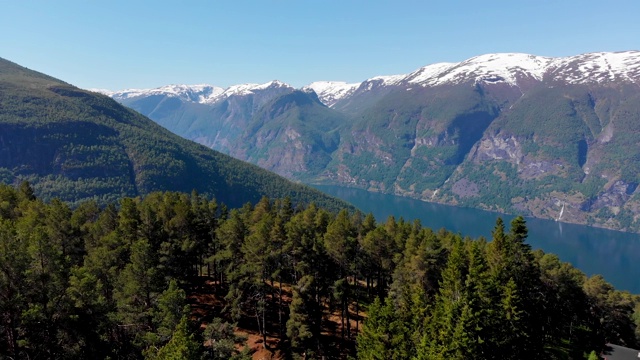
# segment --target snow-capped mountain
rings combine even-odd
[[[236,95],[237,96],[243,96],[258,93],[256,92],[262,91],[278,89],[287,89],[294,90],[294,88],[289,85],[277,80],[275,80],[262,84],[247,84],[235,85],[225,89],[222,93],[217,96],[209,98],[207,101],[200,103],[210,104],[214,104],[229,97]]]
[[[640,51],[628,51],[615,53],[599,52],[568,57],[554,58],[518,53],[503,53],[482,55],[457,63],[438,63],[425,66],[409,74],[386,77],[374,77],[362,83],[381,82],[387,86],[406,84],[420,85],[425,87],[449,84],[457,84],[469,81],[501,82],[516,86],[523,79],[563,81],[571,84],[614,81],[626,81],[640,84]]]
[[[619,81],[640,84],[640,51],[612,52],[591,53],[568,57],[553,58],[520,53],[502,53],[481,55],[456,63],[437,63],[428,65],[408,74],[385,76],[375,76],[360,83],[330,82],[315,82],[305,87],[313,89],[324,104],[332,107],[342,100],[346,100],[351,96],[386,87],[404,86],[408,88],[413,86],[430,87],[470,82],[475,83],[505,84],[509,86],[521,86],[525,83],[549,81],[571,84],[604,83],[602,82]]]
[[[426,66],[406,76],[401,82],[426,86],[434,86],[446,84],[455,84],[471,80],[475,81],[504,82],[516,86],[520,78],[532,78],[538,80],[542,80],[545,70],[551,59],[532,55],[513,53],[506,54],[489,54],[472,58],[459,63],[439,63]]]
[[[425,66],[409,74],[371,77],[359,84],[350,84],[348,92],[337,86],[327,86],[321,89],[322,95],[318,97],[329,107],[341,107],[341,103],[349,102],[349,97],[362,96],[366,93],[392,87],[402,87],[410,90],[416,86],[431,87],[469,83],[500,84],[512,87],[528,87],[537,83],[550,83],[581,84],[589,84],[613,82],[622,82],[640,85],[640,51],[628,51],[624,52],[609,52],[591,53],[568,57],[553,58],[519,53],[502,53],[481,55],[458,63],[437,63]],[[326,103],[324,99],[332,99]]]
[[[286,84],[276,80],[261,84],[243,84],[231,86],[225,89],[220,87],[205,84],[193,85],[169,85],[151,89],[128,89],[120,91],[113,91],[102,89],[89,89],[92,91],[101,93],[111,97],[120,102],[136,98],[140,98],[154,96],[160,96],[175,97],[187,102],[206,104],[215,104],[231,96],[237,95],[242,96],[252,94],[261,91],[272,89],[293,88]]]
[[[151,89],[129,89],[118,91],[112,91],[101,89],[90,89],[91,91],[102,93],[113,98],[118,101],[140,97],[158,96],[157,95],[163,96],[176,97],[185,101],[194,102],[205,103],[221,95],[226,90],[222,88],[205,84],[201,84],[197,85],[168,85]]]
[[[564,82],[568,84],[601,83],[611,81],[619,81],[640,84],[640,51],[627,51],[625,52],[607,52],[591,53],[568,57],[553,58],[520,53],[501,53],[481,55],[456,63],[438,63],[427,65],[408,74],[385,76],[376,76],[359,83],[350,83],[339,81],[317,81],[303,87],[303,91],[314,90],[321,102],[330,107],[351,96],[383,87],[400,86],[417,86],[428,87],[469,82],[479,82],[517,86],[521,86],[523,82]],[[246,84],[236,85],[226,88],[203,84],[199,85],[169,85],[152,89],[131,89],[116,91],[93,89],[120,101],[134,98],[161,95],[180,98],[185,101],[203,104],[215,104],[234,95],[248,95],[257,91],[280,88],[295,88],[277,80],[262,84]]]

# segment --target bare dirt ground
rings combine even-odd
[[[267,338],[266,346],[263,342],[263,338],[258,329],[257,323],[254,317],[245,313],[237,324],[236,334],[247,338],[247,345],[250,349],[254,360],[279,360],[284,359],[284,352],[289,345],[285,342],[280,340],[279,333],[286,334],[286,322],[288,318],[288,307],[291,300],[291,288],[289,284],[282,284],[282,329],[280,329],[278,311],[278,301],[277,297],[279,284],[274,282],[273,287],[274,298],[268,300]],[[340,309],[333,309],[330,313],[328,304],[325,308],[320,342],[324,344],[328,352],[327,358],[338,359],[346,359],[348,355],[354,353],[356,336],[361,327],[364,316],[362,305],[358,308],[354,302],[349,306],[351,337],[346,336],[347,331],[346,326],[344,330],[345,340],[342,339],[342,325],[340,313]],[[201,323],[200,327],[203,331],[209,322],[215,317],[219,317],[231,322],[224,312],[226,288],[220,286],[218,282],[206,277],[200,277],[193,287],[192,293],[189,297],[192,311],[192,317]]]

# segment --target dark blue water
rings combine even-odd
[[[529,231],[528,243],[535,249],[541,249],[548,253],[554,253],[562,260],[570,263],[588,275],[600,274],[618,289],[627,290],[633,293],[640,293],[640,235],[607,230],[585,226],[531,218],[526,218]],[[348,201],[365,213],[371,212],[379,222],[384,222],[390,215],[410,221],[418,218],[424,226],[436,230],[443,228],[474,238],[483,236],[489,239],[497,217],[502,217],[508,227],[513,216],[479,210],[435,204],[397,196],[368,192],[363,190],[334,186],[316,185],[319,190]]]

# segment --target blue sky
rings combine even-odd
[[[162,85],[207,83],[223,87],[246,82],[261,83],[277,79],[297,87],[319,80],[338,80],[358,82],[374,76],[407,73],[430,63],[461,61],[473,56],[496,52],[521,52],[547,56],[566,56],[598,51],[640,50],[640,1],[545,0],[427,1],[292,0],[220,1],[92,1],[84,0],[12,1],[0,0],[0,57],[48,74],[83,88],[101,88],[112,89],[157,87]]]

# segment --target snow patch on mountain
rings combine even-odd
[[[201,103],[210,104],[214,104],[223,100],[231,96],[244,96],[271,89],[283,88],[287,88],[294,89],[289,85],[278,80],[274,80],[263,84],[244,84],[231,86],[218,95],[207,100]]]
[[[640,51],[626,51],[624,52],[604,52],[592,53],[569,57],[555,59],[549,67],[549,72],[554,80],[559,81],[563,81],[571,84],[586,83],[598,83],[616,81],[622,81],[640,84]]]
[[[317,95],[320,101],[327,106],[331,107],[338,101],[344,97],[352,94],[361,83],[350,83],[338,81],[316,81],[304,87],[300,90],[305,91],[313,90]]]
[[[457,84],[466,82],[503,83],[513,86],[518,86],[523,79],[542,81],[551,73],[551,79],[558,81],[564,81],[571,84],[596,82],[619,81],[625,81],[640,84],[640,51],[627,51],[613,53],[609,52],[593,53],[561,58],[544,57],[521,53],[500,53],[477,56],[458,63],[437,63],[425,66],[407,75],[379,76],[366,80],[361,84],[360,89],[365,90],[370,90],[377,86],[419,85],[429,87],[447,84]]]
[[[128,89],[120,91],[112,92],[108,95],[118,101],[134,98],[141,97],[157,96],[158,95],[163,96],[176,97],[188,102],[205,102],[209,99],[220,95],[224,90],[223,88],[205,84],[199,84],[197,85],[168,85],[151,89]]]
[[[205,84],[193,85],[169,85],[151,89],[129,89],[115,92],[102,89],[95,89],[91,90],[102,93],[111,97],[118,101],[139,97],[145,97],[157,95],[179,98],[184,101],[205,104],[214,104],[227,98],[234,95],[248,95],[258,91],[284,87],[292,88],[290,86],[280,81],[275,80],[262,84],[242,84],[229,87],[225,89],[220,87]]]
[[[456,65],[458,63],[437,63],[428,65],[417,70],[404,77],[403,80],[413,84],[424,84],[432,81]]]
[[[363,84],[369,83],[370,84],[375,84],[378,86],[389,86],[398,85],[405,79],[406,75],[392,75],[388,76],[377,76],[366,80]],[[371,89],[373,85],[368,85],[369,89]]]
[[[411,84],[417,84],[423,86],[436,86],[446,84],[455,84],[467,81],[498,83],[506,83],[510,85],[517,86],[519,80],[523,78],[532,78],[536,80],[541,80],[552,58],[542,57],[519,53],[502,53],[500,54],[488,54],[474,57],[459,63],[438,63],[426,66],[406,76],[402,81]]]

